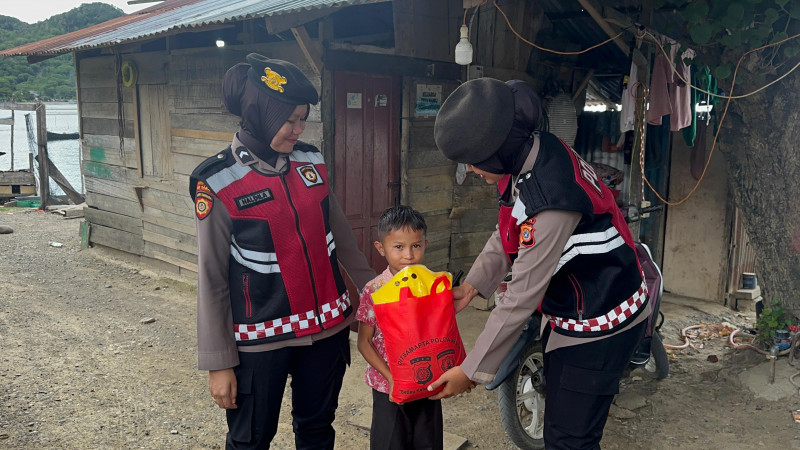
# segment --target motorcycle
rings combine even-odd
[[[510,439],[519,447],[525,449],[544,449],[543,430],[544,426],[545,396],[544,360],[542,344],[540,339],[541,313],[537,311],[531,316],[518,339],[501,365],[493,382],[485,386],[489,390],[498,389],[499,407],[503,426]],[[669,371],[669,360],[659,332],[663,321],[663,315],[660,311],[660,303],[663,292],[663,285],[661,271],[653,260],[649,248],[644,244],[635,241],[637,257],[643,270],[651,304],[651,314],[648,318],[645,333],[629,364],[627,373],[639,367],[648,376],[655,379],[667,378]],[[639,209],[632,205],[621,208],[627,223],[639,221],[642,214],[659,209],[661,205]],[[508,277],[503,283],[510,281]]]

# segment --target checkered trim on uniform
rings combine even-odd
[[[291,332],[310,328],[312,326],[317,326],[320,322],[324,323],[342,315],[351,304],[348,293],[346,291],[343,295],[328,303],[321,306],[322,315],[318,318],[313,310],[304,313],[281,318],[270,321],[253,324],[234,324],[234,335],[236,341],[251,341],[270,337]]]
[[[647,287],[644,280],[638,290],[630,297],[614,308],[605,315],[589,319],[582,320],[568,319],[551,316],[547,318],[556,326],[565,330],[580,332],[593,332],[610,330],[619,325],[638,311],[645,302],[647,297]]]
[[[321,306],[322,315],[321,316],[321,320],[323,324],[343,314],[346,309],[350,306],[350,301],[348,292],[346,290],[343,295],[331,302]]]

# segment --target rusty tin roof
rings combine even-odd
[[[246,19],[294,13],[306,10],[329,8],[338,8],[358,4],[375,3],[387,0],[167,0],[154,6],[80,30],[43,40],[0,51],[0,56],[16,56],[55,55],[94,48],[111,46],[150,38],[184,29],[188,29]]]

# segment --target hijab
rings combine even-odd
[[[222,91],[224,104],[228,111],[240,118],[240,127],[237,133],[238,139],[252,152],[260,159],[274,166],[280,154],[271,148],[270,144],[277,133],[294,111],[297,105],[282,102],[268,95],[248,81],[248,71],[251,65],[244,63],[239,63],[229,69],[223,79]]]
[[[518,175],[530,152],[533,143],[532,134],[539,127],[542,116],[542,105],[541,100],[531,85],[521,80],[511,80],[506,83],[512,90],[514,102],[514,118],[512,126],[505,140],[494,154],[485,160],[473,165],[482,170],[492,173]]]

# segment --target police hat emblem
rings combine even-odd
[[[274,59],[255,53],[251,53],[245,56],[250,67],[247,72],[248,78],[253,85],[269,96],[284,103],[296,105],[310,104],[316,105],[318,101],[318,94],[315,87],[302,71],[293,64],[287,61]]]
[[[323,179],[317,171],[313,164],[309,164],[295,168],[303,180],[306,187],[310,187],[323,184]]]
[[[277,91],[283,93],[284,91],[283,85],[287,83],[286,77],[282,76],[277,72],[273,71],[270,67],[265,67],[264,71],[265,75],[261,77],[261,81],[263,81],[269,88]]]

